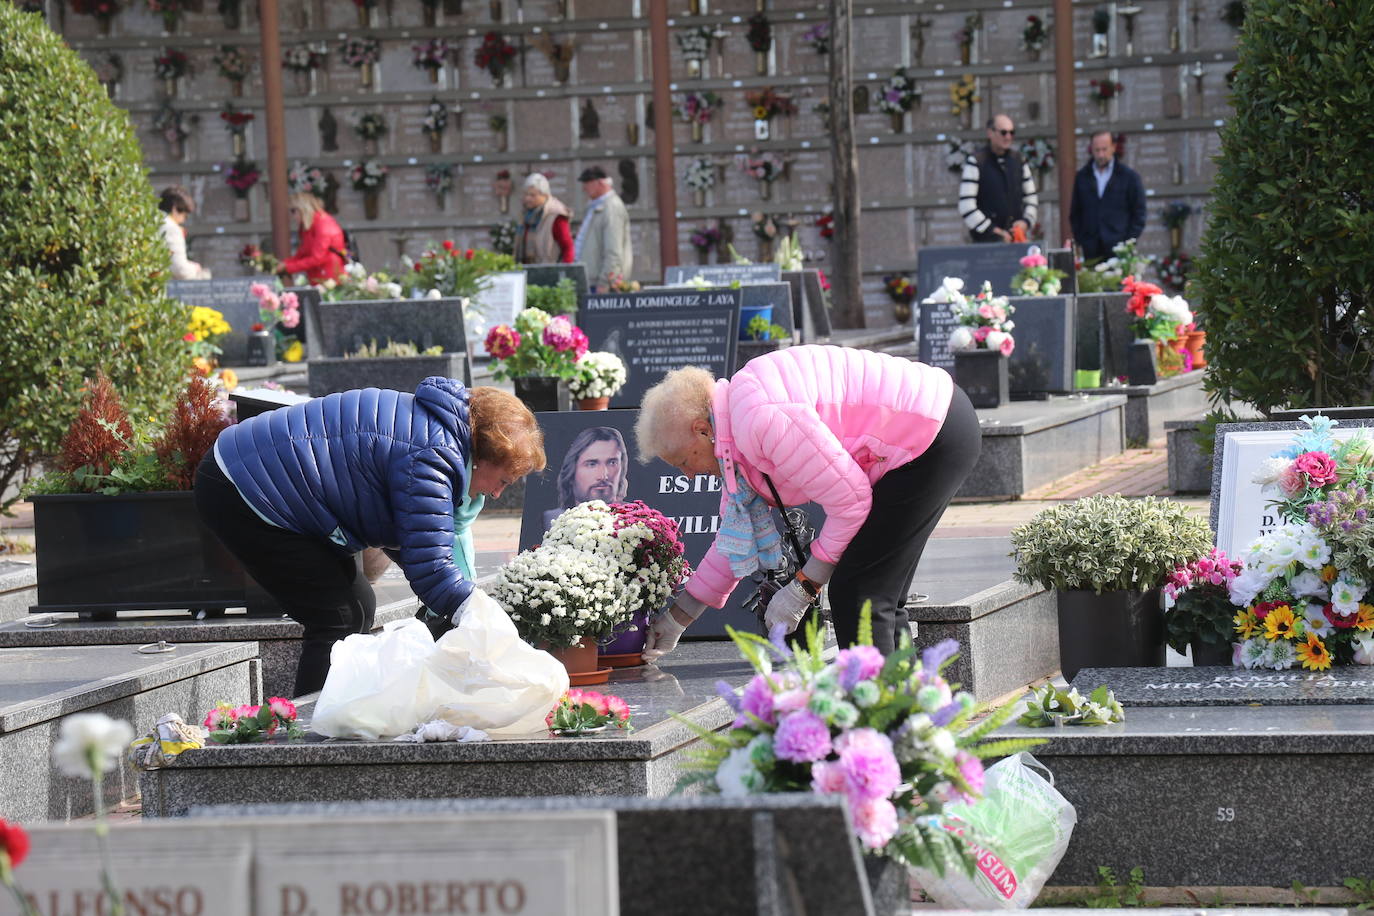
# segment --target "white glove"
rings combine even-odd
[[[791,633],[797,626],[812,604],[812,599],[801,583],[794,579],[773,595],[767,606],[765,614],[765,623],[771,632],[774,627],[783,625],[786,633]]]
[[[670,609],[659,615],[651,621],[642,655],[646,662],[654,662],[677,647],[680,638],[687,628],[675,619]]]
[[[483,593],[475,586],[469,593],[468,597],[461,603],[450,619],[451,623],[456,627],[460,624],[463,615],[475,596]]]

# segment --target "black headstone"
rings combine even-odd
[[[733,374],[739,335],[740,308],[737,297],[731,304],[678,309],[622,310],[592,311],[590,305],[597,299],[593,296],[579,320],[580,326],[588,336],[592,349],[615,353],[626,365],[628,377],[626,384],[611,400],[611,407],[633,407],[639,404],[645,392],[669,371],[688,366],[699,366],[719,378]],[[721,296],[721,290],[710,295]]]
[[[919,298],[924,299],[938,288],[945,277],[956,277],[964,281],[963,292],[968,295],[976,294],[981,288],[984,281],[991,282],[993,295],[1011,295],[1011,279],[1021,270],[1019,260],[1027,254],[1031,244],[984,243],[958,246],[927,246],[919,249],[917,259],[917,290]]]
[[[256,389],[240,387],[229,394],[230,401],[234,403],[236,411],[236,418],[240,422],[281,407],[291,406],[309,400],[309,397],[291,392],[271,389]]]
[[[1009,361],[1010,388],[1013,394],[1071,391],[1073,386],[1074,355],[1074,307],[1072,297],[1008,297],[1015,310],[1011,317],[1015,324],[1013,335],[1016,345]],[[954,361],[948,346],[949,334],[958,324],[948,304],[921,304],[919,316],[920,329],[919,358],[924,363],[952,370]]]
[[[570,263],[568,264],[538,264],[525,266],[527,286],[555,287],[561,279],[568,277],[572,278],[576,287],[578,305],[579,309],[589,294],[589,286],[585,264]]]
[[[671,266],[665,269],[665,284],[674,285],[688,282],[699,276],[712,285],[727,286],[735,282],[743,284],[766,283],[777,283],[781,278],[781,269],[777,263],[758,263],[756,264],[724,264],[689,266]]]
[[[1134,318],[1127,312],[1126,305],[1130,297],[1125,293],[1101,293],[1096,295],[1101,303],[1104,322],[1104,383],[1110,377],[1126,376],[1128,372],[1127,350],[1135,335],[1131,327]]]
[[[1008,366],[1011,393],[1017,394],[1070,392],[1073,388],[1075,361],[1075,297],[1067,296],[1050,297],[1010,297],[1009,302],[1015,309],[1012,318],[1015,324],[1013,335],[1016,345]]]
[[[460,298],[441,299],[373,300],[321,302],[305,312],[311,346],[311,392],[316,395],[332,391],[365,386],[356,381],[357,372],[367,363],[386,369],[387,383],[376,386],[408,390],[414,387],[406,373],[397,374],[400,363],[410,360],[421,373],[415,384],[427,374],[440,374],[461,379],[470,386],[471,379],[462,303]],[[344,360],[348,356],[374,341],[381,347],[389,342],[413,344],[422,350],[435,346],[442,347],[443,357],[420,357],[383,360]],[[345,373],[350,380],[341,388],[340,384],[317,382],[315,368],[328,366],[328,374]],[[341,362],[358,364],[353,366],[329,365]]]
[[[1103,368],[1106,329],[1101,298],[1093,296],[1076,296],[1076,368],[1089,370]]]
[[[784,272],[783,277],[793,288],[794,324],[801,329],[801,340],[805,343],[825,343],[832,334],[832,326],[824,292],[821,287],[819,270],[808,270]]]
[[[254,283],[263,283],[276,290],[277,280],[269,275],[206,280],[173,280],[168,283],[168,295],[192,306],[204,306],[220,311],[233,330],[218,343],[223,352],[219,358],[220,364],[228,366],[242,366],[247,364],[248,336],[252,325],[260,320],[257,300],[249,290]]]
[[[1066,276],[1061,282],[1060,294],[1075,294],[1077,290],[1077,283],[1076,260],[1072,249],[1052,249],[1044,253],[1049,261],[1048,267],[1061,271]]]
[[[1081,670],[1071,684],[1085,695],[1102,684],[1111,688],[1122,705],[1131,707],[1162,706],[1321,705],[1374,704],[1374,669],[1367,666],[1345,666],[1318,672],[1299,670],[1252,670],[1236,667],[1099,668]]]

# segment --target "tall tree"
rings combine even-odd
[[[859,237],[860,205],[858,190],[858,160],[854,137],[852,102],[852,0],[830,0],[830,83],[829,94],[834,227],[832,301],[841,303],[847,325],[858,329],[865,326]]]
[[[1206,384],[1214,402],[1245,401],[1267,412],[1278,407],[1331,406],[1368,403],[1374,386],[1374,220],[1374,79],[1374,5],[1365,0],[1249,0],[1234,77],[1234,116],[1222,127],[1218,170],[1195,280],[1207,336],[1209,370]]]

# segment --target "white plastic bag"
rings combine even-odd
[[[938,903],[946,908],[979,910],[1028,908],[1064,856],[1076,819],[1074,807],[1053,787],[1052,774],[1029,754],[1023,752],[999,761],[987,770],[983,797],[971,805],[957,805],[946,809],[946,828],[959,833],[966,823],[988,846],[973,848],[976,870],[972,880],[959,868],[947,869],[943,878],[926,869],[914,869],[918,883]]]
[[[434,642],[427,627],[415,618],[388,624],[379,635],[353,634],[333,646],[330,672],[315,707],[310,729],[328,737],[375,739],[413,732],[420,724],[439,718],[454,725],[475,727],[492,735],[533,733],[545,728],[544,718],[570,686],[561,662],[521,641],[512,622],[500,606],[482,592],[474,591],[458,626]]]

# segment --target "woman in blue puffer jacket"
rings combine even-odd
[[[475,586],[454,557],[455,538],[478,512],[486,495],[494,498],[525,474],[545,467],[542,434],[529,410],[515,396],[494,388],[467,388],[451,378],[429,377],[412,394],[372,388],[339,393],[266,413],[225,429],[214,446],[214,461],[200,462],[194,495],[200,516],[253,577],[305,631],[295,687],[296,697],[321,689],[326,678],[332,644],[351,633],[370,632],[376,599],[361,566],[360,553],[365,547],[383,547],[399,564],[416,594],[441,622],[455,621]]]

